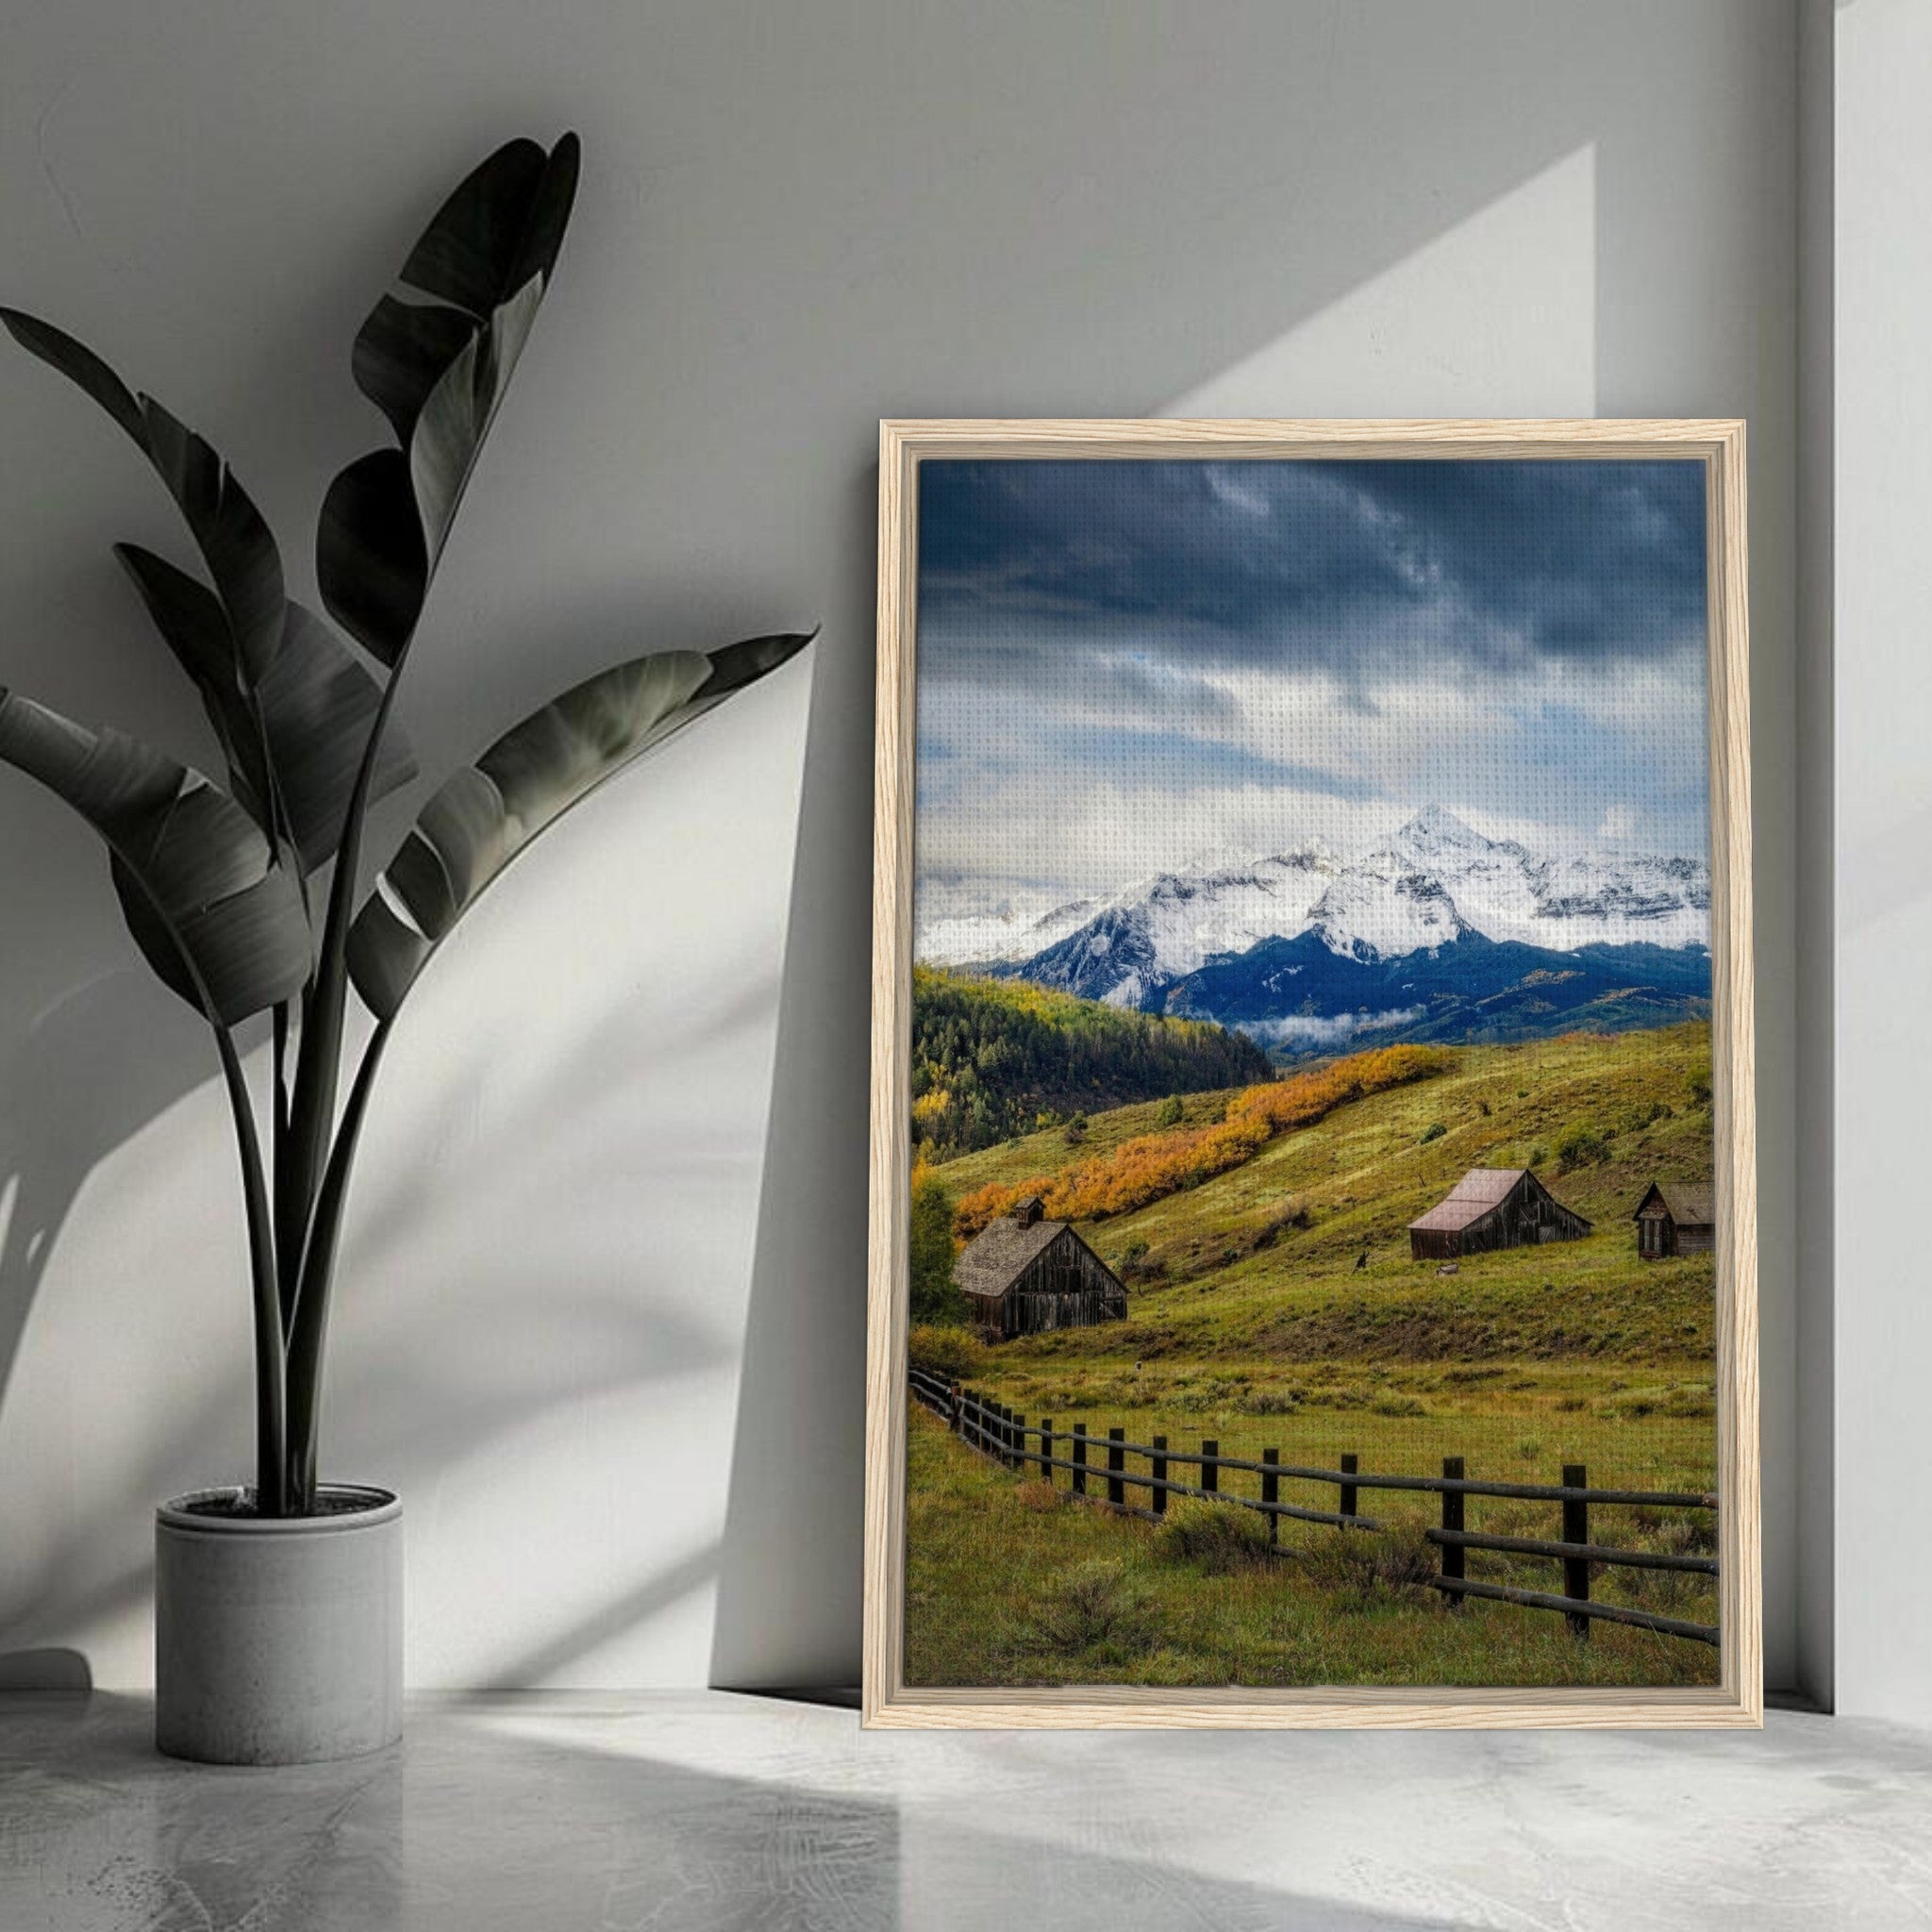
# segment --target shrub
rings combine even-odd
[[[908,1335],[908,1357],[910,1365],[950,1380],[970,1381],[985,1372],[990,1355],[986,1346],[973,1331],[958,1325],[924,1324],[912,1325]]]
[[[1418,1397],[1407,1394],[1387,1394],[1374,1399],[1370,1406],[1373,1413],[1391,1418],[1420,1417],[1427,1414],[1426,1407]]]
[[[1293,1414],[1300,1408],[1303,1399],[1301,1391],[1294,1387],[1283,1388],[1266,1388],[1252,1391],[1242,1400],[1241,1407],[1245,1413],[1258,1416]]]
[[[1550,1151],[1546,1144],[1539,1143],[1531,1147],[1528,1158],[1528,1165],[1533,1168],[1546,1164],[1550,1158]]]
[[[1685,1076],[1685,1084],[1693,1105],[1707,1106],[1711,1099],[1712,1065],[1707,1058],[1697,1061],[1689,1069]]]
[[[1171,1128],[1180,1124],[1184,1116],[1183,1103],[1177,1094],[1171,1094],[1161,1104],[1156,1115],[1156,1124],[1161,1128]]]
[[[1437,1574],[1436,1553],[1419,1526],[1402,1525],[1379,1532],[1341,1530],[1318,1534],[1298,1552],[1305,1573],[1313,1580],[1338,1591],[1349,1607],[1367,1609],[1392,1600],[1415,1602],[1424,1591],[1433,1600],[1430,1579]]]
[[[1209,1503],[1192,1498],[1175,1498],[1166,1516],[1161,1534],[1163,1548],[1172,1558],[1198,1564],[1208,1574],[1224,1575],[1259,1567],[1273,1560],[1267,1523],[1259,1513],[1237,1505]]]
[[[1427,1144],[1446,1135],[1446,1125],[1439,1121],[1431,1124],[1424,1129],[1419,1138],[1419,1144]]]
[[[1031,1647],[1068,1657],[1098,1652],[1100,1661],[1127,1661],[1157,1647],[1158,1631],[1145,1593],[1116,1560],[1095,1559],[1081,1563],[1056,1580],[1025,1633]]]
[[[1063,1140],[1068,1146],[1078,1146],[1084,1144],[1087,1137],[1089,1123],[1086,1115],[1082,1112],[1074,1115],[1066,1124],[1063,1130]]]
[[[1559,1168],[1565,1171],[1607,1159],[1609,1152],[1607,1138],[1593,1125],[1580,1124],[1570,1126],[1557,1141],[1555,1152]]]

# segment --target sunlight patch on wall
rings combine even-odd
[[[1596,409],[1596,155],[1592,143],[1574,151],[1269,343],[1155,411],[1169,416],[1592,416]]]

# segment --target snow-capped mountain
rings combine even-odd
[[[1515,941],[1562,952],[1589,945],[1647,944],[1669,948],[1708,945],[1708,865],[1683,858],[1576,855],[1539,858],[1515,841],[1491,841],[1441,807],[1432,807],[1407,823],[1391,839],[1348,864],[1312,914],[1308,925],[1336,952],[1364,960],[1385,960],[1447,942],[1471,930],[1498,942]]]
[[[922,884],[917,909],[919,923],[916,953],[922,963],[939,965],[969,964],[990,966],[1022,963],[1082,926],[1094,916],[1102,902],[1090,898],[1056,904],[1041,895],[1005,893],[990,905],[974,905],[956,890]]]
[[[1199,874],[1162,873],[1093,908],[1068,906],[1019,931],[956,917],[922,930],[919,956],[929,962],[991,965],[1088,997],[1124,1006],[1159,1008],[1169,989],[1210,963],[1246,954],[1264,942],[1311,937],[1336,958],[1372,966],[1451,946],[1467,936],[1564,955],[1588,947],[1685,949],[1708,947],[1708,865],[1688,858],[1592,854],[1539,857],[1515,841],[1491,841],[1441,807],[1430,807],[1376,846],[1344,861],[1314,845]]]
[[[1097,914],[1024,962],[1024,977],[1124,1006],[1141,1005],[1151,993],[1220,955],[1244,951],[1269,936],[1302,929],[1334,876],[1333,861],[1318,848],[1311,847],[1197,875],[1162,874],[1130,888],[1106,904]]]

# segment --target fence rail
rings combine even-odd
[[[912,1367],[909,1392],[972,1448],[1016,1472],[1033,1471],[1056,1487],[1058,1473],[1067,1472],[1070,1496],[1158,1522],[1174,1495],[1257,1511],[1268,1520],[1270,1544],[1276,1544],[1281,1518],[1374,1533],[1389,1527],[1357,1508],[1361,1490],[1430,1493],[1441,1496],[1441,1523],[1424,1532],[1440,1556],[1440,1571],[1428,1580],[1454,1607],[1472,1597],[1561,1613],[1578,1641],[1588,1641],[1591,1622],[1610,1622],[1716,1646],[1719,1627],[1591,1598],[1591,1570],[1602,1566],[1717,1576],[1718,1560],[1707,1556],[1620,1548],[1591,1540],[1591,1507],[1716,1510],[1715,1493],[1591,1488],[1584,1465],[1565,1465],[1561,1484],[1524,1484],[1471,1479],[1460,1457],[1444,1457],[1441,1476],[1362,1472],[1356,1455],[1342,1456],[1338,1469],[1282,1463],[1273,1449],[1257,1459],[1222,1455],[1217,1440],[1204,1439],[1198,1451],[1178,1447],[1158,1433],[1147,1442],[1128,1440],[1121,1426],[1094,1436],[1080,1423],[1061,1434],[1048,1416],[1035,1423],[973,1389]],[[1464,1520],[1470,1496],[1560,1504],[1561,1536],[1554,1540],[1472,1531]],[[1554,1560],[1562,1565],[1562,1592],[1537,1591],[1467,1577],[1466,1554],[1470,1549]],[[1332,1510],[1280,1499],[1283,1481],[1333,1487],[1340,1507]],[[1222,1488],[1224,1472],[1258,1476],[1255,1494]],[[1169,1473],[1176,1467],[1194,1471],[1198,1481],[1177,1480]],[[1130,1455],[1146,1462],[1145,1471],[1127,1467]]]

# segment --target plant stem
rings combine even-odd
[[[271,1114],[269,1169],[275,1242],[276,1277],[284,1329],[291,1317],[300,1253],[301,1220],[298,1202],[291,1198],[289,1080],[290,1005],[283,1001],[273,1009],[273,1099]]]
[[[283,1320],[276,1276],[274,1231],[258,1129],[245,1077],[231,1032],[220,1024],[213,1027],[232,1112],[242,1171],[254,1306],[258,1509],[264,1515],[277,1517],[291,1514],[286,1468],[287,1427]]]
[[[393,1024],[386,1020],[377,1025],[364,1051],[325,1169],[308,1232],[288,1348],[288,1462],[290,1492],[298,1509],[311,1509],[318,1479],[319,1409],[326,1326],[344,1210],[358,1140],[376,1073]]]
[[[392,706],[404,658],[397,655],[364,746],[335,860],[316,972],[305,998],[291,1120],[289,1203],[300,1233],[284,1231],[292,1255],[304,1254],[334,1131],[347,985],[346,944],[353,913],[364,828],[377,756]]]

